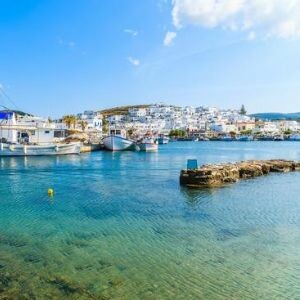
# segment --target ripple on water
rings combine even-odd
[[[184,299],[296,299],[299,293],[300,204],[298,200],[300,191],[300,174],[279,174],[241,182],[224,188],[200,191],[183,189],[178,186],[179,169],[185,165],[187,158],[196,157],[202,162],[233,161],[246,158],[269,158],[280,157],[287,152],[290,159],[297,159],[299,144],[291,143],[250,143],[175,143],[162,147],[158,153],[113,153],[101,152],[90,155],[54,158],[0,159],[0,298],[16,299],[20,296],[29,299]],[[46,194],[48,187],[54,187],[55,197],[50,200]]]

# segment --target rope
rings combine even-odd
[[[2,95],[2,97],[3,95],[5,99],[6,98],[16,109],[21,111],[21,110],[16,104],[8,95],[5,91],[4,89],[0,84],[0,91]],[[4,108],[9,110],[8,108],[2,105],[0,105],[1,107],[5,107]]]

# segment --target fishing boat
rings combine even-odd
[[[56,128],[54,124],[50,124],[40,118],[31,116],[22,117],[18,117],[16,113],[12,111],[7,110],[0,112],[0,156],[30,156],[53,155],[80,154],[81,143],[68,143],[64,142],[64,131]]]
[[[158,149],[158,144],[154,139],[149,137],[145,137],[141,142],[136,145],[138,146],[140,151],[157,151]]]
[[[239,136],[235,139],[238,141],[245,141],[245,142],[249,141],[253,141],[254,139],[252,135],[243,135]]]
[[[282,135],[277,135],[275,136],[274,136],[273,140],[276,141],[284,141],[284,136]]]
[[[161,144],[159,145],[164,144],[168,144],[170,140],[168,137],[164,136],[159,136],[157,139],[158,144]]]
[[[270,135],[263,135],[256,138],[260,141],[273,141],[274,140],[274,136]]]
[[[236,140],[235,137],[234,137],[230,135],[226,135],[222,137],[221,140],[222,141],[235,141]]]
[[[290,136],[289,139],[291,141],[300,141],[300,134],[294,134]]]
[[[111,129],[109,135],[103,139],[104,146],[107,150],[114,151],[134,150],[136,150],[136,144],[133,140],[127,139],[126,135],[126,131],[122,129]]]
[[[22,144],[18,144],[0,143],[0,156],[30,156],[59,155],[76,154],[80,154],[81,143],[70,143],[54,144],[40,145]]]
[[[202,137],[204,138],[199,138],[199,141],[210,141],[210,139],[206,137]]]
[[[190,141],[188,142],[194,141],[198,141],[198,138],[188,137],[181,137],[183,138],[178,138],[177,141],[185,142]]]

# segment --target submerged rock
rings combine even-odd
[[[182,170],[180,176],[180,184],[188,187],[203,188],[218,187],[228,183],[234,183],[242,179],[253,178],[269,174],[271,172],[287,172],[300,171],[300,162],[284,160],[253,160],[249,161],[244,161],[236,163],[232,163],[211,165],[204,165],[197,169],[187,170]]]

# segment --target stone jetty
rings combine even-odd
[[[180,176],[180,184],[192,188],[206,188],[219,187],[229,183],[234,183],[242,179],[254,178],[274,172],[289,172],[300,171],[300,162],[285,160],[250,160],[248,161],[243,161],[235,163],[216,164],[210,165],[204,165],[199,168],[193,169],[182,170]]]

